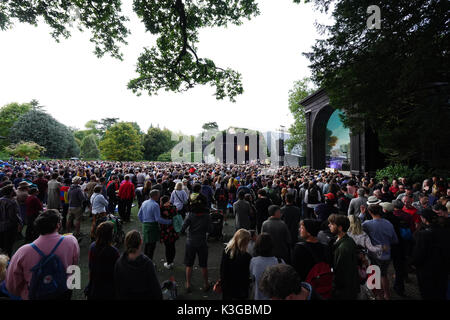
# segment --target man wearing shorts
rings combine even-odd
[[[185,252],[185,257],[184,262],[186,266],[186,289],[187,293],[191,293],[191,284],[192,268],[194,264],[196,256],[198,255],[199,265],[202,270],[202,274],[204,279],[204,286],[203,291],[208,292],[210,287],[208,279],[207,261],[208,259],[207,233],[211,233],[212,229],[212,224],[207,205],[207,200],[205,196],[200,193],[201,187],[200,183],[193,186],[193,191],[189,199],[190,212],[186,217],[181,231],[182,233],[188,230]]]
[[[85,197],[83,192],[80,187],[81,177],[77,176],[73,178],[71,187],[70,187],[68,195],[69,202],[69,206],[66,227],[66,232],[70,233],[72,229],[72,223],[75,229],[74,236],[78,239],[81,237],[80,230],[81,219],[83,211],[83,202],[85,201]]]
[[[382,293],[385,300],[389,300],[390,298],[389,280],[387,274],[388,269],[391,259],[391,246],[398,243],[398,238],[393,227],[392,223],[382,217],[382,207],[378,204],[372,204],[374,205],[369,205],[368,210],[373,219],[365,221],[362,225],[363,229],[368,235],[373,245],[383,245],[384,250],[381,256],[376,258],[372,257],[371,258],[372,263],[380,267],[381,275],[381,283],[382,289],[380,293]]]

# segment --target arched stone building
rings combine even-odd
[[[306,120],[307,141],[306,160],[306,165],[313,169],[324,169],[330,166],[327,162],[327,150],[327,132],[330,118],[336,110],[330,104],[329,99],[324,89],[320,89],[303,100],[299,103],[305,108]],[[376,133],[368,129],[361,133],[352,134],[349,130],[342,127],[340,131],[348,130],[348,138],[350,146],[347,156],[348,162],[342,170],[346,169],[352,173],[358,174],[362,174],[366,172],[373,173],[384,164],[383,156],[379,151],[379,146]],[[339,140],[335,136],[335,140]]]

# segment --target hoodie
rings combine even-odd
[[[84,194],[79,185],[73,184],[75,185],[71,185],[71,186],[68,193],[69,205],[70,208],[78,208],[82,207],[83,202],[85,198]]]
[[[162,300],[162,292],[160,284],[157,278],[153,262],[146,256],[142,254],[134,260],[128,260],[128,255],[125,251],[120,257],[116,264],[115,263],[114,275],[116,291],[116,299],[123,300]]]

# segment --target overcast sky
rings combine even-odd
[[[68,126],[82,128],[88,120],[109,117],[116,117],[123,121],[136,121],[145,132],[151,124],[188,134],[197,134],[205,122],[216,121],[222,130],[230,126],[243,127],[265,131],[278,129],[281,124],[289,127],[293,121],[288,108],[288,93],[295,81],[310,75],[307,59],[301,53],[309,50],[319,36],[314,26],[315,21],[330,23],[330,19],[314,11],[311,4],[294,4],[292,0],[260,0],[261,15],[239,26],[231,26],[227,29],[205,29],[200,32],[199,55],[213,59],[219,67],[230,67],[242,73],[244,93],[236,98],[237,102],[233,103],[228,100],[218,101],[213,95],[216,89],[206,86],[200,86],[183,93],[169,93],[162,90],[158,96],[149,97],[145,92],[139,98],[126,88],[127,82],[135,76],[135,63],[144,46],[152,47],[156,38],[145,31],[144,27],[132,10],[130,1],[124,1],[124,13],[131,18],[128,27],[132,33],[128,38],[129,45],[123,48],[124,62],[106,56],[100,59],[93,54],[93,46],[89,41],[88,33],[81,33],[74,30],[71,38],[56,43],[50,35],[48,26],[42,24],[37,27],[19,23],[11,30],[0,32],[0,106],[13,102],[26,102],[37,99],[54,118]]]

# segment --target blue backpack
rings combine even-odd
[[[63,235],[48,256],[45,256],[41,250],[33,243],[31,245],[32,248],[38,252],[42,259],[31,270],[32,276],[29,288],[29,300],[43,300],[54,299],[68,290],[67,285],[67,273],[60,259],[54,253],[64,238]]]

